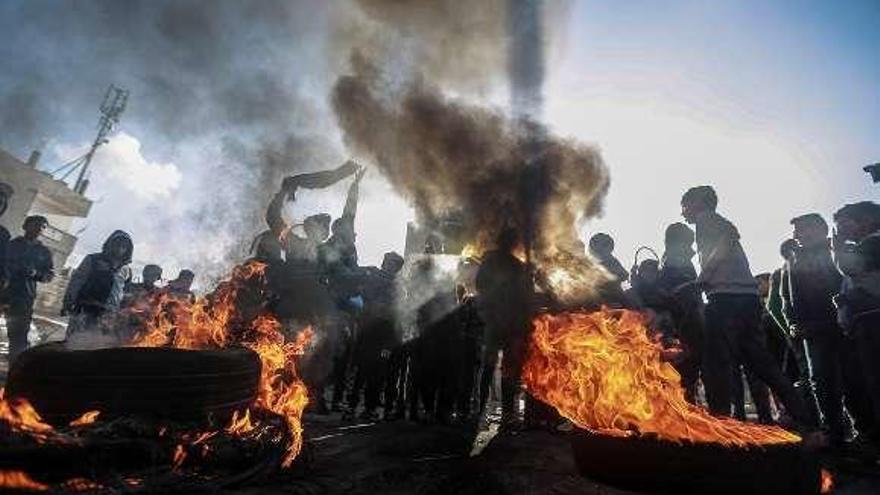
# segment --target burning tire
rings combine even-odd
[[[771,494],[811,495],[819,493],[820,473],[817,457],[803,449],[800,444],[780,444],[751,449],[729,448],[716,444],[680,444],[648,438],[625,438],[601,435],[580,431],[572,439],[573,452],[580,473],[593,480],[629,489],[648,491],[652,493]]]
[[[27,398],[47,423],[58,425],[65,424],[86,411],[100,410],[103,418],[127,415],[143,415],[180,421],[228,420],[233,411],[246,409],[254,402],[258,389],[262,363],[256,353],[246,348],[199,351],[164,348],[120,348],[80,351],[66,350],[62,344],[48,344],[33,348],[20,355],[10,370],[7,385],[8,396]]]

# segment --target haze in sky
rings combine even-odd
[[[778,244],[790,233],[789,218],[810,211],[829,215],[845,202],[877,198],[878,191],[860,167],[880,160],[880,3],[872,1],[821,2],[817,1],[635,2],[571,1],[570,12],[546,27],[559,35],[548,51],[544,117],[552,130],[601,147],[612,181],[603,217],[583,227],[584,235],[606,230],[618,240],[617,255],[629,266],[636,246],[649,245],[661,252],[663,228],[679,218],[680,195],[690,186],[710,183],[719,191],[721,212],[737,224],[756,274],[778,265]],[[343,60],[327,37],[329,12],[345,3],[306,1],[265,3],[274,7],[261,10],[244,3],[129,2],[4,1],[0,7],[0,28],[13,36],[0,50],[0,145],[24,158],[33,147],[45,149],[43,168],[49,170],[83,150],[91,138],[101,96],[110,81],[132,91],[131,102],[117,133],[96,157],[90,196],[97,201],[84,228],[74,260],[95,249],[115,227],[130,230],[136,242],[135,265],[159,261],[169,276],[186,265],[217,274],[237,256],[242,256],[261,225],[260,212],[284,174],[336,165],[347,157],[326,100]],[[403,250],[406,223],[413,211],[374,170],[366,177],[356,226],[362,264],[378,263],[386,250]],[[326,191],[302,193],[289,212],[295,220],[318,211],[341,212],[347,182]],[[505,105],[504,89],[490,91],[492,105]],[[230,213],[238,207],[250,212],[240,220]]]

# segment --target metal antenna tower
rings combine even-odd
[[[78,163],[67,174],[78,168],[80,169],[78,177],[73,189],[80,194],[84,194],[89,182],[87,173],[92,159],[97,148],[108,142],[107,137],[118,122],[127,104],[129,91],[111,84],[106,93],[100,107],[101,116],[98,123],[98,132],[88,152],[82,157],[73,163]]]

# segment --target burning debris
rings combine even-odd
[[[594,313],[578,312],[539,316],[534,323],[529,355],[523,375],[524,383],[529,393],[554,406],[565,417],[584,429],[614,436],[647,436],[680,443],[712,443],[730,447],[743,447],[795,443],[800,442],[800,437],[778,427],[744,423],[732,419],[713,417],[704,409],[686,400],[678,372],[663,357],[665,351],[661,344],[650,339],[643,314],[626,310],[603,310]]]
[[[39,347],[22,356],[10,373],[9,387],[15,397],[0,400],[0,422],[21,446],[36,443],[45,448],[31,452],[35,457],[57,455],[61,451],[94,461],[94,448],[116,450],[123,465],[115,461],[110,466],[131,469],[139,458],[148,467],[164,456],[170,471],[189,480],[217,481],[219,474],[244,461],[257,459],[258,472],[290,467],[302,448],[301,414],[308,401],[306,387],[298,377],[295,360],[304,353],[313,333],[308,327],[289,339],[280,323],[266,312],[265,265],[253,261],[234,268],[232,276],[207,297],[192,300],[161,293],[122,316],[121,320],[132,319],[142,325],[129,348],[62,352],[131,373],[126,385],[133,398],[120,401],[99,392],[65,401],[65,395],[88,389],[89,380],[101,380],[101,376],[75,377],[85,382],[85,389],[74,386],[69,390],[53,390],[41,381],[45,375],[64,376],[51,365],[44,374],[36,370],[41,358],[60,355]],[[193,390],[192,397],[168,397],[169,405],[156,407],[153,388],[164,379],[161,370],[154,375],[151,389],[137,389],[136,363],[150,362],[173,369],[185,360],[199,364],[196,354],[180,354],[238,348],[256,357],[260,364],[253,376],[252,405],[226,416],[227,424],[216,424],[225,416],[220,408],[214,418],[188,413],[174,401],[199,400],[206,392]],[[52,411],[57,424],[73,404],[91,400],[106,405],[107,411],[88,410],[76,419],[53,426],[42,419],[28,398],[43,406],[41,410]],[[24,468],[24,477],[11,474],[2,480],[8,487],[20,485],[39,473]],[[34,463],[26,456],[6,455],[0,466]],[[52,478],[52,473],[41,473],[41,484],[70,483],[73,478]],[[141,483],[146,491],[157,487],[149,475]],[[216,385],[228,388],[234,383],[226,380]],[[100,480],[100,485],[113,486],[109,481]],[[208,366],[201,373],[213,373]],[[67,470],[62,475],[76,474]]]

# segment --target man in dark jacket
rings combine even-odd
[[[64,312],[70,316],[67,333],[68,338],[80,332],[99,330],[97,323],[105,314],[117,312],[123,300],[125,286],[131,279],[130,263],[133,255],[133,243],[131,237],[124,231],[116,230],[105,241],[100,252],[87,255],[73,272],[64,297]]]
[[[380,404],[380,399],[392,350],[396,343],[398,334],[394,312],[396,297],[395,279],[404,264],[403,258],[395,252],[385,253],[381,268],[369,267],[366,271],[361,295],[364,301],[364,309],[359,319],[359,331],[354,350],[355,380],[349,396],[349,405],[348,416],[353,417],[360,401],[361,392],[364,392],[365,407],[361,419],[373,421],[377,419],[376,410]]]
[[[795,335],[801,335],[805,340],[805,346],[810,365],[810,377],[815,387],[824,427],[828,432],[832,443],[840,444],[844,439],[848,430],[843,409],[843,382],[841,366],[842,334],[836,320],[836,310],[832,299],[840,290],[842,278],[833,261],[828,237],[829,231],[827,223],[820,215],[813,213],[794,218],[791,222],[798,247],[791,259],[787,271],[789,291],[783,302],[783,312],[787,325]]]
[[[27,335],[31,324],[37,284],[51,281],[54,276],[54,268],[51,252],[38,239],[48,224],[48,220],[42,216],[30,216],[25,219],[23,226],[24,235],[10,241],[7,253],[6,268],[8,275],[8,283],[5,294],[7,306],[7,329],[10,346],[9,358],[11,363],[14,358],[28,347]]]
[[[519,240],[518,232],[506,227],[498,237],[495,250],[486,255],[477,273],[476,282],[480,312],[485,325],[485,351],[483,375],[493,372],[497,362],[499,349],[503,351],[502,372],[502,405],[503,423],[510,425],[516,422],[515,397],[520,387],[520,377],[524,363],[532,313],[533,285],[527,265],[512,254]]]

